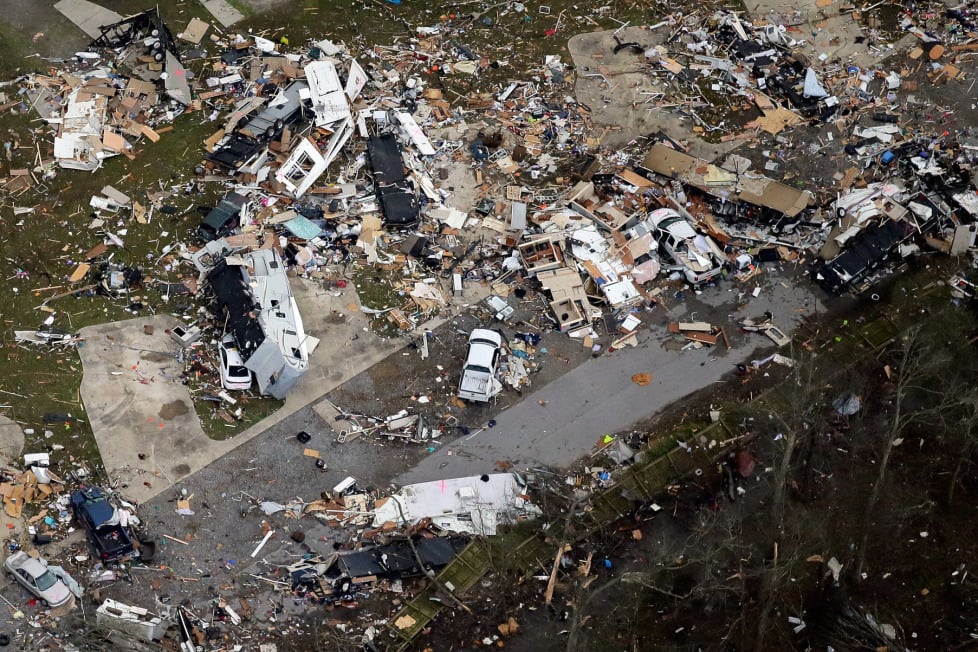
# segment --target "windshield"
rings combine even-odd
[[[40,591],[44,591],[52,587],[58,580],[50,571],[46,571],[35,579],[37,587]]]
[[[479,365],[469,365],[466,369],[467,371],[471,371],[483,373],[488,374],[492,371],[487,367]]]

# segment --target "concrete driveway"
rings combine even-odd
[[[293,279],[293,288],[307,331],[322,341],[311,357],[310,369],[277,412],[229,440],[213,441],[203,432],[187,387],[179,380],[184,367],[176,358],[178,346],[165,331],[181,322],[168,315],[150,316],[87,327],[80,331],[85,343],[78,350],[84,367],[81,394],[107,474],[128,499],[144,502],[217,459],[376,363],[403,345],[402,340],[384,340],[370,333],[367,318],[360,310],[356,289],[325,291],[318,285],[302,279]]]
[[[179,324],[177,319],[163,314],[83,328],[80,334],[86,339],[79,349],[84,371],[80,393],[108,475],[129,499],[143,502],[181,478],[201,468],[221,453],[226,443],[211,440],[203,432],[188,389],[180,380],[184,365],[176,360],[178,346],[165,331]]]

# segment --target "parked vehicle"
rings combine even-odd
[[[75,519],[87,532],[90,540],[101,561],[114,561],[132,554],[134,550],[132,538],[128,528],[122,525],[114,508],[99,488],[90,486],[84,486],[71,494],[70,500]]]
[[[461,378],[458,393],[459,398],[468,400],[486,402],[501,391],[502,385],[496,377],[496,371],[502,349],[502,339],[500,334],[494,331],[486,329],[476,329],[471,332],[468,341],[468,351]]]
[[[66,584],[48,569],[48,565],[45,560],[33,558],[21,550],[13,553],[4,560],[4,569],[25,588],[35,596],[45,601],[51,607],[60,607],[73,599],[73,595]]]
[[[244,366],[244,361],[230,334],[226,334],[219,345],[221,385],[228,390],[247,390],[251,388],[252,380],[251,371]]]
[[[241,194],[232,192],[222,199],[207,215],[198,228],[197,233],[199,239],[206,243],[232,234],[242,223],[242,216],[247,209],[248,198]]]
[[[708,236],[698,233],[690,222],[674,210],[667,208],[660,208],[650,213],[646,221],[653,226],[660,249],[673,261],[674,266],[665,268],[680,271],[688,282],[694,285],[699,285],[719,276],[725,256],[717,244]]]

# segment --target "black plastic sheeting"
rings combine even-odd
[[[310,560],[309,565],[291,570],[291,590],[296,591],[310,591],[325,599],[341,599],[364,580],[409,578],[421,576],[429,571],[437,571],[445,567],[465,548],[469,541],[468,537],[452,536],[433,538],[415,537],[413,541],[418,556],[412,551],[410,542],[404,539],[360,551],[340,553],[327,563],[330,567],[322,574],[316,567],[316,560]],[[323,594],[321,578],[330,588],[331,595]]]

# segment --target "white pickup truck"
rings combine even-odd
[[[500,334],[494,331],[486,329],[474,329],[471,333],[468,340],[468,352],[463,369],[458,392],[459,399],[486,402],[502,390],[502,384],[496,377],[496,371],[502,349],[502,339]]]
[[[651,212],[646,221],[653,226],[660,247],[675,264],[664,268],[679,270],[691,285],[700,285],[718,276],[722,270],[722,264],[725,259],[723,251],[710,236],[698,233],[689,221],[674,210],[667,208],[661,208]]]

